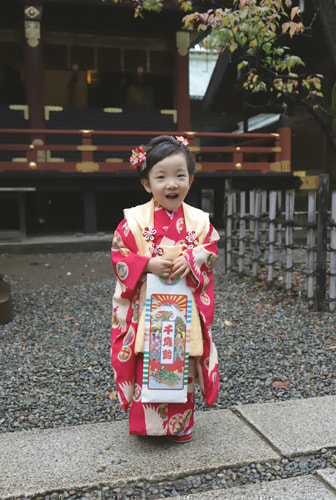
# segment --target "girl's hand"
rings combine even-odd
[[[170,276],[173,264],[173,262],[162,257],[158,256],[150,259],[147,264],[145,268],[145,272],[151,273],[157,275],[157,276],[168,277]]]
[[[174,277],[178,274],[180,274],[180,278],[183,278],[187,276],[191,270],[190,266],[187,260],[183,255],[178,256],[173,262],[172,271],[172,275],[170,276]]]

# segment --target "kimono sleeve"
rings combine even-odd
[[[115,273],[119,281],[124,284],[127,291],[132,294],[133,293],[140,278],[143,273],[149,258],[141,255],[139,255],[135,239],[129,227],[126,219],[124,219],[118,226],[114,234],[112,242],[111,253],[112,262]]]
[[[191,270],[187,277],[187,284],[191,287],[198,309],[200,315],[203,337],[203,354],[199,360],[197,366],[198,376],[203,396],[208,406],[212,406],[217,398],[219,387],[218,357],[216,348],[212,339],[211,328],[214,312],[214,300],[213,277],[212,271],[218,255],[217,243],[219,236],[216,230],[210,224],[210,229],[203,243],[199,245],[190,247],[183,252],[189,263]]]
[[[191,287],[200,311],[204,313],[200,315],[207,326],[211,325],[213,314],[213,285],[212,272],[218,256],[217,240],[219,240],[219,236],[215,228],[210,224],[209,231],[202,244],[196,246],[191,245],[182,253],[187,259],[191,269],[191,273],[187,276],[187,284]]]
[[[210,224],[210,228],[207,235],[204,240],[203,244],[195,246],[191,245],[185,250],[184,250],[183,254],[187,259],[192,271],[193,277],[198,283],[202,280],[202,271],[207,273],[211,273],[216,262],[218,255],[217,241],[219,240],[219,235],[215,228]]]

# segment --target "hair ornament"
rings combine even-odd
[[[175,136],[175,137],[179,142],[185,146],[188,146],[189,145],[189,141],[187,139],[182,136]]]
[[[133,150],[129,160],[132,168],[136,169],[140,167],[140,171],[143,171],[146,165],[145,161],[146,159],[146,154],[142,147],[140,147]]]

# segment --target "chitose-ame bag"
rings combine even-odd
[[[143,377],[142,402],[169,402],[185,403],[187,399],[190,330],[192,303],[192,294],[190,289],[186,284],[185,278],[181,279],[177,277],[172,280],[159,277],[152,274],[147,274],[147,284],[145,318],[145,331]]]

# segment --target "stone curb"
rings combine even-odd
[[[4,499],[50,493],[54,491],[78,490],[104,485],[115,486],[141,480],[156,481],[169,480],[183,476],[255,463],[273,462],[281,459],[288,450],[288,443],[292,434],[294,455],[315,452],[317,447],[324,448],[336,445],[332,432],[336,423],[336,395],[322,398],[312,398],[308,400],[291,400],[284,402],[240,406],[235,409],[241,417],[230,410],[216,410],[197,412],[195,416],[194,436],[192,442],[182,445],[174,443],[163,437],[129,436],[127,420],[106,423],[85,425],[46,430],[24,431],[0,434],[0,497]],[[299,425],[300,415],[303,419],[308,417],[312,423],[319,422],[318,439],[314,425],[307,431],[306,425]],[[288,430],[284,432],[283,421],[288,422]],[[326,481],[326,473],[322,471],[319,477]],[[330,473],[328,480],[330,485],[333,477]]]

